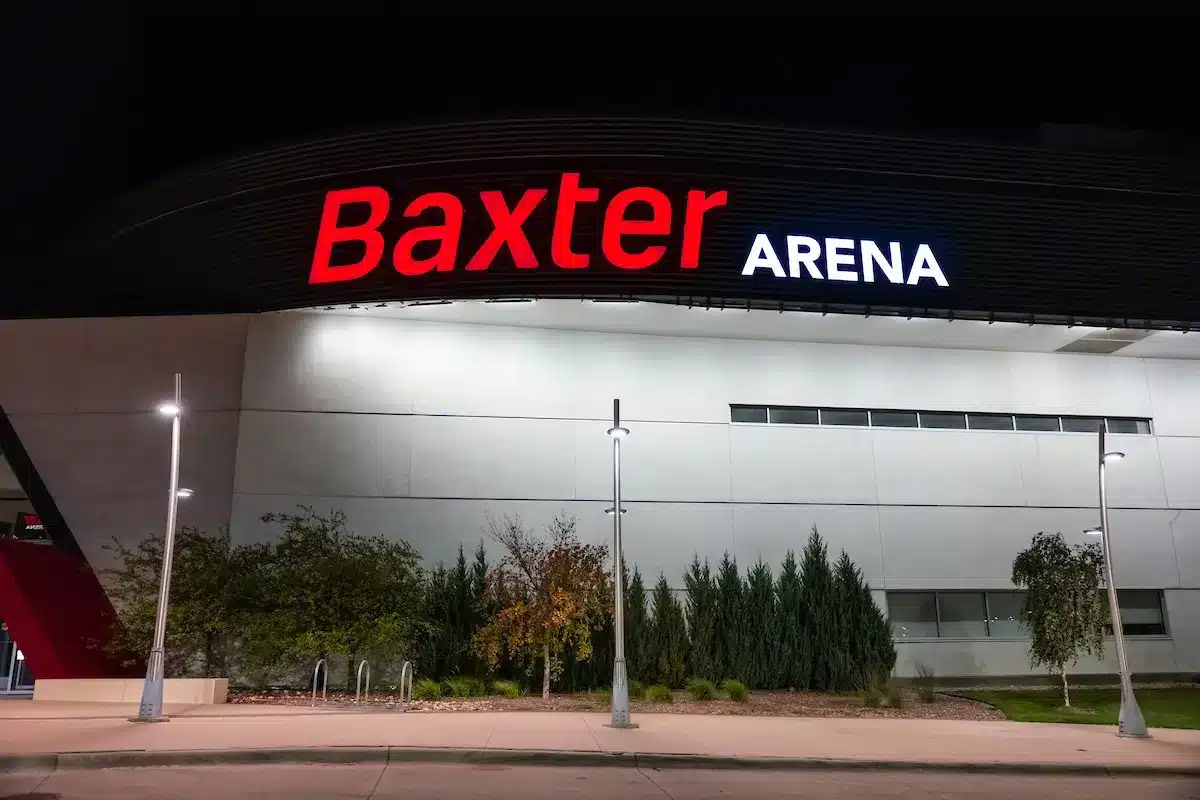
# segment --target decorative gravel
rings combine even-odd
[[[972,700],[940,694],[933,703],[921,702],[915,692],[906,692],[903,708],[866,708],[860,696],[786,691],[751,692],[745,703],[726,700],[693,701],[680,691],[672,703],[656,703],[636,700],[631,702],[632,713],[666,713],[755,716],[785,716],[835,718],[883,718],[985,720],[1004,720],[1004,715],[994,707]],[[553,694],[548,700],[536,695],[511,699],[493,696],[477,698],[447,698],[435,701],[414,700],[409,708],[410,712],[548,712],[606,712],[609,708],[608,698],[600,693]],[[398,692],[372,692],[368,699],[355,706],[353,694],[330,691],[327,702],[317,701],[317,708],[331,710],[404,711]],[[228,703],[310,706],[312,693],[292,690],[255,690],[230,688]]]

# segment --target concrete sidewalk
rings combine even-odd
[[[656,714],[637,715],[638,730],[614,730],[604,726],[609,717],[601,714],[504,712],[408,713],[259,706],[167,707],[174,719],[162,724],[128,723],[136,705],[59,703],[0,703],[0,770],[38,763],[74,766],[275,761],[487,761],[511,763],[652,764],[661,766],[802,768],[806,766],[1060,772],[1200,774],[1200,731],[1155,729],[1151,740],[1120,739],[1109,726],[927,720],[797,718]]]

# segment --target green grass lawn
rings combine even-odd
[[[1030,722],[1086,723],[1116,725],[1120,702],[1119,688],[1072,688],[1070,692],[1071,708],[1062,708],[1061,690],[989,690],[965,692],[961,695],[996,706],[1009,720]],[[1135,693],[1148,727],[1200,729],[1200,687],[1136,688]]]

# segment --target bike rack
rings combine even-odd
[[[311,706],[315,707],[317,686],[317,677],[323,665],[325,668],[323,675],[324,679],[322,687],[322,703],[326,702],[327,698],[328,670],[325,658],[319,659],[314,670],[313,679],[312,699]]]
[[[405,661],[402,667],[400,679],[400,692],[404,710],[407,711],[412,698],[413,686],[413,670],[411,662]],[[408,689],[407,696],[405,694],[405,678],[406,674],[408,679],[407,685]]]
[[[369,663],[364,659],[359,663],[356,685],[355,703],[359,704],[359,693],[362,686],[363,668],[366,667],[366,679],[365,690],[362,696],[364,700],[369,699],[369,694],[371,675],[371,669]]]

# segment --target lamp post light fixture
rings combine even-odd
[[[169,718],[163,714],[163,700],[165,633],[169,600],[170,582],[178,503],[179,499],[192,496],[191,490],[179,488],[180,432],[182,411],[181,373],[174,374],[174,402],[159,405],[158,413],[172,418],[172,438],[167,516],[162,567],[153,642],[147,665],[147,670],[138,715],[130,720],[140,722],[166,722]]]
[[[621,507],[620,482],[620,443],[630,432],[620,424],[619,399],[613,399],[613,425],[607,432],[613,443],[613,506],[606,510],[614,519],[614,546],[613,550],[614,566],[614,625],[615,641],[610,728],[637,728],[630,720],[627,673],[624,649],[624,595],[622,561],[622,542],[621,519],[626,510]]]
[[[1114,580],[1106,490],[1106,464],[1119,462],[1125,454],[1106,451],[1105,430],[1103,426],[1099,430],[1099,456],[1098,461],[1099,485],[1100,529],[1089,529],[1084,533],[1101,536],[1106,585],[1110,608],[1110,614],[1121,682],[1121,701],[1118,722],[1118,736],[1134,738],[1149,738],[1147,727],[1134,693],[1123,636],[1123,628]]]

